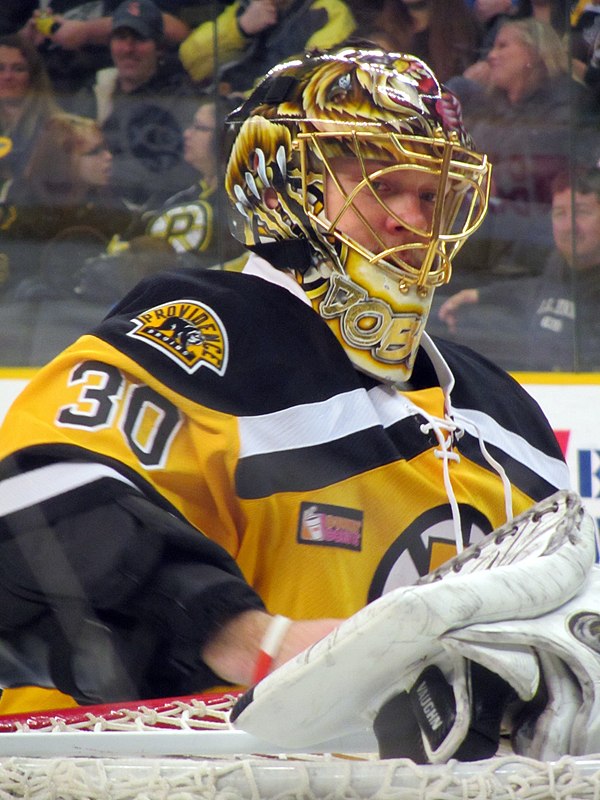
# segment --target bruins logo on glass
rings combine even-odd
[[[175,362],[191,375],[203,365],[222,376],[226,370],[228,357],[228,342],[225,329],[217,314],[210,308],[196,301],[182,299],[152,308],[132,319],[135,327],[127,334],[151,345]]]

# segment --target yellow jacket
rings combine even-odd
[[[279,23],[254,37],[244,36],[237,23],[239,11],[244,5],[244,0],[237,0],[221,13],[214,22],[210,20],[197,27],[180,45],[179,56],[186,69],[194,80],[200,82],[218,76],[221,66],[243,60],[249,55],[253,44],[261,37],[261,63],[267,64],[265,72],[281,60],[297,54],[300,50],[327,49],[339,43],[352,34],[357,25],[350,10],[342,0],[305,0],[293,3]],[[303,39],[298,49],[299,34]],[[326,22],[321,24],[325,14]],[[284,53],[286,45],[290,48]]]

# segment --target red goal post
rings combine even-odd
[[[0,716],[0,733],[67,731],[112,731],[188,729],[201,730],[228,729],[229,712],[240,693],[208,693],[184,696],[113,703],[34,712],[27,712]]]
[[[289,749],[234,728],[229,721],[229,713],[239,696],[239,692],[226,693],[212,693],[62,709],[2,716],[0,720],[0,756],[57,756],[76,753],[81,756],[126,757],[198,757],[217,758],[251,754],[278,755],[290,753]],[[313,752],[347,751],[351,753],[373,751],[376,747],[375,737],[369,730],[364,735],[357,734],[314,744]]]

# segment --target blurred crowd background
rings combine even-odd
[[[229,234],[223,189],[222,123],[266,71],[286,57],[356,39],[369,40],[385,49],[412,53],[426,60],[461,100],[464,118],[478,149],[487,153],[495,167],[489,217],[455,258],[452,283],[437,290],[428,331],[470,345],[511,371],[600,371],[600,4],[563,0],[184,0],[2,1],[0,12],[0,366],[39,366],[102,318],[119,298],[144,276],[177,266],[236,270],[243,266],[244,250]]]

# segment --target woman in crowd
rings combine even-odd
[[[133,236],[129,241],[111,241],[110,252],[89,260],[81,269],[76,291],[79,297],[94,300],[104,300],[108,303],[116,302],[140,280],[154,272],[177,266],[235,269],[242,266],[248,253],[230,233],[227,218],[227,203],[224,193],[222,150],[223,118],[238,105],[239,101],[229,98],[214,99],[208,95],[199,105],[192,120],[184,132],[184,159],[197,173],[197,179],[192,185],[169,198],[161,208],[143,215],[140,225],[128,232]]]
[[[550,188],[553,177],[566,166],[576,150],[590,152],[597,137],[597,118],[592,97],[586,88],[570,76],[565,48],[558,34],[549,23],[530,18],[506,21],[500,28],[488,56],[489,79],[487,87],[465,79],[450,82],[450,86],[461,98],[465,118],[478,147],[488,154],[494,166],[494,189],[486,226],[469,244],[469,252],[484,239],[491,249],[483,259],[477,254],[481,276],[494,277],[491,273],[514,264],[529,263],[531,272],[535,274],[541,269],[551,241],[548,210],[551,197]],[[573,141],[571,131],[577,131],[577,141]]]
[[[5,180],[19,175],[25,167],[38,131],[49,116],[59,110],[42,59],[33,47],[16,35],[0,36],[0,135],[9,137],[12,141],[12,150],[8,157],[2,160],[0,177]]]
[[[473,9],[483,29],[482,58],[464,72],[465,77],[486,85],[490,79],[489,66],[486,57],[493,45],[497,33],[502,24],[508,20],[530,18],[552,26],[562,40],[564,45],[571,53],[573,74],[580,79],[583,67],[577,67],[577,62],[586,59],[584,42],[581,33],[571,28],[571,0],[513,0],[474,0]]]
[[[538,21],[532,17],[506,22],[499,31],[487,59],[490,71],[491,101],[488,106],[496,108],[496,101],[500,100],[502,109],[521,106],[529,108],[533,99],[539,98],[546,108],[561,109],[558,116],[563,117],[563,109],[570,96],[571,82],[568,76],[566,52],[554,28],[548,23]]]
[[[24,174],[29,192],[39,200],[51,206],[56,205],[85,206],[90,193],[100,193],[109,184],[112,157],[105,145],[102,133],[95,120],[66,113],[59,113],[52,116],[47,122],[32,154]]]
[[[106,146],[99,125],[92,119],[60,112],[49,117],[40,131],[22,176],[13,180],[7,190],[4,202],[4,225],[0,240],[0,246],[9,268],[3,288],[6,297],[14,299],[61,296],[64,286],[72,282],[72,274],[85,258],[102,251],[113,234],[124,231],[133,219],[131,213],[112,197],[108,189],[112,157]]]
[[[220,98],[216,100],[207,98],[198,108],[190,124],[184,131],[184,159],[197,173],[197,180],[189,187],[171,197],[150,223],[147,230],[150,235],[161,238],[167,238],[174,250],[191,266],[223,266],[246,252],[230,234],[227,221],[227,208],[223,185],[223,159],[222,154],[224,119],[240,102],[233,98]],[[181,223],[186,216],[188,220],[187,225]]]

